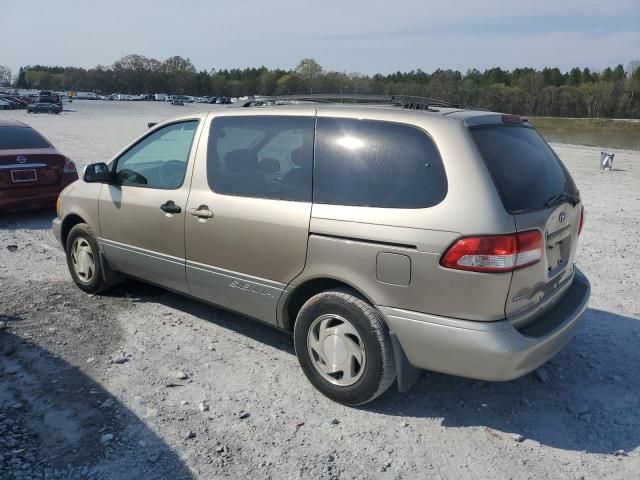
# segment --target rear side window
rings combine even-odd
[[[542,209],[550,198],[559,193],[565,191],[574,195],[578,194],[575,184],[565,167],[535,129],[524,126],[498,125],[488,125],[484,126],[471,127],[470,131],[494,179],[502,198],[505,208],[511,213]]]
[[[209,187],[217,193],[237,196],[311,202],[314,129],[315,118],[311,117],[277,116],[239,116],[237,117],[221,117],[213,120],[208,142],[207,159],[207,174]]]
[[[27,127],[10,127],[0,127],[0,150],[17,149],[30,149],[49,148],[50,146],[45,139],[34,130]]]
[[[420,129],[406,125],[380,121],[320,117],[317,122],[314,176],[314,203],[391,208],[422,208],[434,206],[442,201],[446,194],[447,184],[441,157],[433,141]]]

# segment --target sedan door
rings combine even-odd
[[[112,269],[181,292],[187,292],[185,264],[184,222],[192,168],[194,152],[198,133],[199,120],[183,120],[159,127],[119,156],[114,163],[114,179],[112,183],[104,186],[100,193],[99,210],[102,249]]]
[[[286,285],[303,270],[305,264],[311,207],[311,192],[315,109],[303,109],[270,115],[227,114],[214,117],[208,129],[207,149],[200,149],[195,166],[185,225],[187,277],[191,294],[221,306],[276,325],[276,305]]]

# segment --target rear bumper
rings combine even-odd
[[[61,191],[78,178],[76,173],[63,174],[60,183],[54,185],[40,186],[33,186],[21,188],[16,188],[0,190],[0,211],[19,211],[51,208],[55,207],[57,198]]]
[[[561,300],[551,309],[533,323],[537,328],[528,327],[520,331],[515,329],[508,320],[490,322],[470,321],[440,317],[388,307],[378,307],[392,332],[397,338],[410,364],[418,368],[483,380],[506,381],[523,376],[546,362],[562,349],[571,338],[588,304],[590,293],[590,285],[586,277],[576,268],[573,282]],[[527,336],[528,332],[541,333],[536,336]]]

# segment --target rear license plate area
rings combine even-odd
[[[19,170],[12,170],[11,173],[12,183],[18,183],[33,182],[37,181],[37,174],[35,169],[23,169]]]
[[[561,230],[555,232],[547,237],[547,256],[548,274],[550,278],[555,276],[566,268],[569,260],[571,244],[571,232],[569,227],[566,227]]]

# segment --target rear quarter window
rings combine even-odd
[[[16,127],[10,126],[8,127],[0,127],[0,150],[25,149],[32,149],[49,148],[50,146],[44,138],[31,128],[25,127]]]
[[[317,121],[314,172],[314,202],[325,204],[411,209],[431,207],[441,202],[447,193],[447,181],[441,157],[433,141],[424,131],[412,126],[382,121],[319,117]]]
[[[578,191],[569,173],[553,151],[534,128],[521,125],[492,124],[474,127],[469,129],[495,182],[505,207],[511,213],[531,211],[545,208],[545,203],[553,196],[564,191],[577,196]]]

